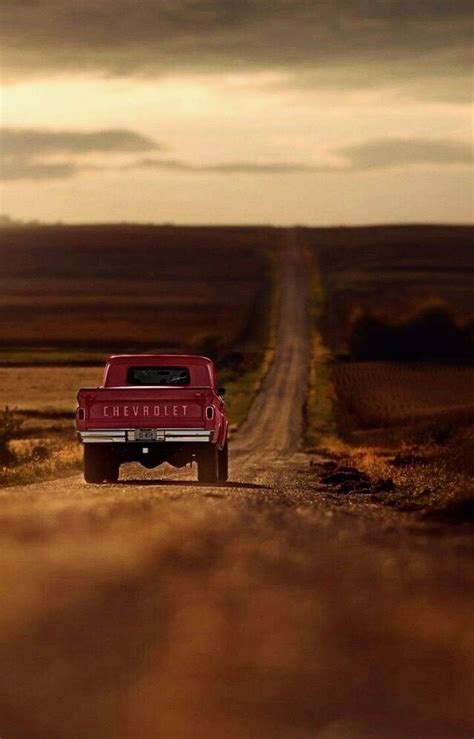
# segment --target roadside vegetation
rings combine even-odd
[[[321,324],[324,308],[324,296],[319,271],[316,264],[314,254],[308,250],[306,256],[310,286],[309,308],[310,344],[310,355],[307,397],[304,411],[305,423],[305,444],[307,448],[323,447],[327,449],[339,449],[342,444],[337,432],[336,407],[336,400],[331,379],[331,355],[324,343],[321,331]]]
[[[0,465],[6,466],[14,462],[16,459],[15,455],[10,445],[12,440],[17,436],[21,428],[22,422],[18,415],[7,406],[2,410],[0,412]]]
[[[220,369],[219,382],[226,390],[225,400],[229,410],[230,430],[235,432],[247,416],[253,399],[258,392],[272,364],[277,336],[281,279],[278,249],[268,254],[268,269],[265,281],[248,316],[246,325],[235,343],[234,348],[227,348],[221,353],[210,354],[215,360]]]
[[[474,267],[471,229],[442,227],[376,228],[370,229],[337,229],[331,234],[325,230],[306,230],[306,240],[312,248],[312,350],[307,415],[308,422],[307,449],[313,456],[313,467],[328,495],[364,496],[402,511],[416,511],[427,518],[457,521],[474,521],[474,344],[473,333],[474,297],[471,290]]]
[[[41,422],[38,427],[28,413],[23,413],[16,408],[12,409],[6,406],[0,413],[0,485],[19,484],[67,475],[79,469],[82,457],[80,448],[74,438],[71,421],[68,414],[59,414],[55,420],[32,415]]]

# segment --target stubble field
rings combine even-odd
[[[354,362],[337,364],[334,368],[333,379],[337,397],[345,412],[351,416],[353,422],[363,428],[374,428],[411,423],[428,419],[456,423],[474,421],[474,365],[450,365],[427,363]]]

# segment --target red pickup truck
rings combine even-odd
[[[198,480],[207,483],[228,480],[228,419],[225,405],[222,399],[224,388],[218,388],[216,372],[213,362],[205,357],[190,355],[161,355],[122,355],[110,357],[106,363],[102,387],[94,388],[80,388],[77,397],[76,424],[78,435],[84,446],[84,477],[87,483],[117,482],[121,463],[136,461],[148,468],[154,468],[165,461],[178,468],[196,460],[198,469]]]

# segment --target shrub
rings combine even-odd
[[[15,413],[15,410],[11,410],[7,405],[4,410],[0,411],[0,465],[8,465],[15,461],[15,456],[11,450],[9,444],[17,435],[23,422]]]
[[[431,302],[422,305],[412,313],[397,320],[390,317],[378,314],[369,309],[357,309],[351,321],[349,333],[349,347],[352,358],[358,360],[411,360],[474,359],[474,321],[460,321],[445,303]]]

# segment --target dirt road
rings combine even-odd
[[[4,739],[302,739],[385,739],[470,737],[474,732],[472,667],[474,652],[472,588],[473,550],[466,531],[429,526],[367,500],[327,497],[298,447],[305,390],[307,342],[306,281],[302,251],[293,232],[288,232],[284,250],[285,267],[278,348],[273,366],[248,419],[232,444],[231,483],[208,488],[197,484],[191,471],[145,472],[132,467],[117,485],[85,486],[79,477],[1,491],[0,502],[1,542],[0,671],[0,736]]]

